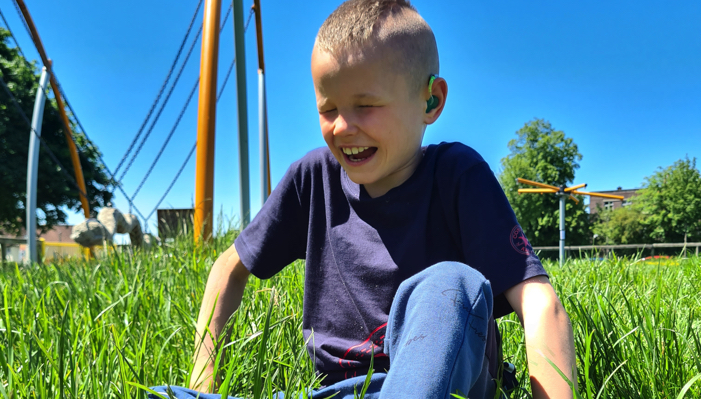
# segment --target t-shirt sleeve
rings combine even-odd
[[[302,171],[299,162],[295,162],[288,170],[254,219],[241,233],[235,240],[235,247],[244,266],[255,276],[262,279],[270,278],[294,261],[305,258],[308,221],[308,207],[304,210],[299,183],[302,179]]]
[[[466,263],[481,272],[490,282],[494,296],[494,318],[511,313],[513,310],[503,294],[509,288],[529,278],[547,274],[518,223],[511,207],[501,187],[486,162],[479,162],[460,175],[457,191],[457,212],[459,220],[460,237]]]

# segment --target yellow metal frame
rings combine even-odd
[[[520,194],[525,193],[541,193],[539,194],[548,193],[556,193],[559,191],[555,189],[542,189],[538,188],[540,189],[518,189],[518,193]]]
[[[550,185],[529,180],[521,178],[517,178],[517,182],[519,183],[526,184],[542,188],[546,188],[556,190],[554,191],[559,191],[559,188],[555,186]]]
[[[548,193],[556,194],[561,193],[561,190],[559,187],[521,178],[516,178],[518,183],[531,185],[539,188],[535,189],[525,188],[518,188],[518,194],[529,193],[537,193],[541,194]],[[580,184],[562,189],[563,193],[568,193],[570,198],[576,203],[580,202],[571,194],[585,195],[589,196],[613,199],[622,200],[625,198],[619,195],[605,194],[588,192],[578,191],[579,188],[583,188],[588,185],[585,183]]]
[[[219,26],[221,7],[221,0],[207,0],[205,5],[203,26],[198,109],[197,135],[195,205],[194,222],[195,242],[211,239],[212,234],[213,215],[215,135],[216,109],[216,95],[217,73],[219,42]]]
[[[581,195],[585,195],[612,199],[623,200],[624,198],[623,196],[617,195],[605,194],[597,193],[585,192],[574,190],[573,193]]]

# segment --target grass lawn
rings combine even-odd
[[[0,319],[0,398],[134,398],[146,396],[141,387],[166,384],[187,386],[189,382],[196,318],[209,269],[216,258],[233,241],[234,233],[224,234],[207,247],[195,248],[188,239],[145,253],[113,252],[101,259],[86,261],[72,260],[27,268],[5,263],[0,274],[2,309]],[[701,259],[694,257],[657,264],[626,258],[601,261],[569,260],[563,268],[552,262],[544,264],[572,320],[576,344],[580,395],[585,398],[700,398],[701,390]],[[268,397],[273,391],[300,392],[315,384],[313,367],[305,349],[301,331],[304,267],[299,261],[268,281],[251,278],[241,307],[231,320],[231,342],[223,349],[219,367],[225,380],[221,390],[240,397]],[[522,330],[514,314],[499,320],[504,338],[504,356],[517,366],[521,385],[511,398],[530,398]]]

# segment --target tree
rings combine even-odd
[[[596,215],[596,220],[593,224],[593,231],[598,237],[595,243],[600,244],[636,244],[649,243],[654,242],[650,236],[650,229],[646,223],[644,214],[638,207],[632,206],[628,206],[612,210],[599,210]]]
[[[673,165],[663,169],[659,168],[652,176],[646,178],[645,186],[634,199],[633,206],[641,212],[644,217],[644,224],[649,228],[649,236],[656,241],[665,242],[685,242],[689,239],[701,240],[701,175],[696,165],[696,157],[690,160],[688,156],[677,161]]]
[[[0,90],[0,186],[3,193],[0,197],[0,230],[16,235],[25,224],[26,210],[26,175],[30,129],[10,98],[3,89]],[[57,224],[65,222],[67,216],[61,208],[65,206],[76,211],[81,208],[79,193],[51,159],[43,145],[39,152],[37,197],[38,220],[41,228],[46,230]],[[8,46],[9,32],[0,27],[0,74],[26,115],[31,120],[39,77],[37,62],[28,63],[20,54],[18,50]],[[74,126],[72,126],[86,185],[87,194],[91,210],[104,205],[111,200],[111,194],[108,186],[109,180],[102,165],[98,160],[100,152],[82,133],[77,133]],[[45,106],[41,136],[64,167],[69,175],[74,176],[70,155],[64,134],[64,129],[54,98],[49,98]]]
[[[527,194],[521,195],[517,194],[518,185],[515,178],[520,177],[557,186],[572,184],[582,156],[576,144],[561,131],[553,129],[550,123],[542,119],[536,119],[527,123],[516,132],[517,138],[509,141],[508,147],[511,153],[501,160],[502,171],[499,176],[499,180],[522,228],[532,245],[556,245],[559,241],[559,198],[552,194]],[[580,196],[578,205],[568,198],[566,202],[566,236],[568,244],[585,244],[590,242],[591,233],[589,221],[582,198]]]

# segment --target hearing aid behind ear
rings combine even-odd
[[[431,94],[432,92],[432,85],[436,77],[436,76],[432,74],[429,81],[428,88],[428,92],[431,97],[427,100],[427,104],[426,113],[428,113],[432,110],[436,108],[438,106],[439,100],[438,98]]]

